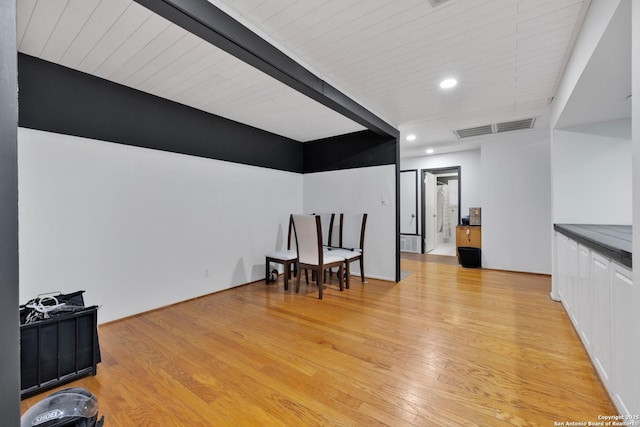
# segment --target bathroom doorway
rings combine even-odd
[[[456,226],[460,223],[461,189],[461,170],[460,166],[446,168],[426,169],[422,170],[422,228],[423,232],[422,239],[422,253],[452,256],[456,256]]]

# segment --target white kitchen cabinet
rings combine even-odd
[[[611,369],[611,305],[610,288],[609,284],[610,280],[610,261],[603,256],[597,253],[593,253],[591,261],[591,300],[593,301],[592,322],[592,347],[590,355],[599,374],[605,386],[609,389],[611,385],[610,373]]]
[[[591,273],[592,267],[592,251],[581,243],[578,247],[578,274],[575,282],[577,291],[575,309],[576,307],[576,316],[578,320],[578,331],[581,339],[588,352],[591,348],[592,334],[592,313],[595,303],[592,299],[591,295],[592,279]]]
[[[634,326],[639,309],[633,305],[634,294],[632,270],[604,255],[597,250],[566,236],[556,231],[555,277],[556,291],[613,402],[621,414],[632,415],[637,409],[635,386],[634,381],[638,374],[634,365],[635,344],[632,336],[637,333]]]
[[[579,291],[578,276],[579,272],[578,243],[569,238],[566,247],[565,261],[566,265],[565,269],[566,279],[566,299],[562,300],[566,310],[575,328],[579,331],[580,327],[577,312],[579,301],[578,295]]]
[[[638,359],[634,352],[634,344],[632,340],[634,330],[633,323],[634,319],[633,315],[638,309],[631,304],[633,300],[633,283],[631,270],[612,261],[611,276],[611,290],[612,326],[611,330],[612,336],[613,364],[614,368],[612,381],[614,402],[619,410],[628,415],[632,406],[631,402],[634,397],[634,359]]]
[[[556,248],[556,273],[557,293],[560,301],[564,304],[567,299],[568,283],[568,275],[567,271],[568,267],[567,256],[569,239],[562,234],[556,232],[555,236]]]

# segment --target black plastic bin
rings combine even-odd
[[[460,263],[463,267],[470,268],[481,268],[481,249],[473,247],[458,247],[459,259]]]
[[[82,296],[83,290],[74,294],[58,295],[60,300],[79,306],[75,312],[57,314],[51,315],[51,318],[20,325],[21,396],[22,399],[71,381],[87,375],[97,375],[97,365],[101,360],[97,331],[97,306],[85,307]],[[28,311],[25,306],[21,306],[21,324],[25,321],[23,314]]]

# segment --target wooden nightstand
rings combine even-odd
[[[468,247],[481,248],[481,226],[459,225],[456,228],[456,253],[460,261],[458,250],[459,247]]]

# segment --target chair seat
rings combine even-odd
[[[294,250],[279,250],[281,251],[276,251],[266,254],[266,258],[285,260],[295,260],[297,257],[297,252]]]
[[[333,254],[333,251],[329,251],[324,254],[324,264],[328,264],[337,263],[345,261],[345,257],[335,254]]]
[[[344,258],[348,260],[356,258],[361,256],[362,252],[359,249],[353,250],[339,248],[337,249],[332,249],[327,253]]]

